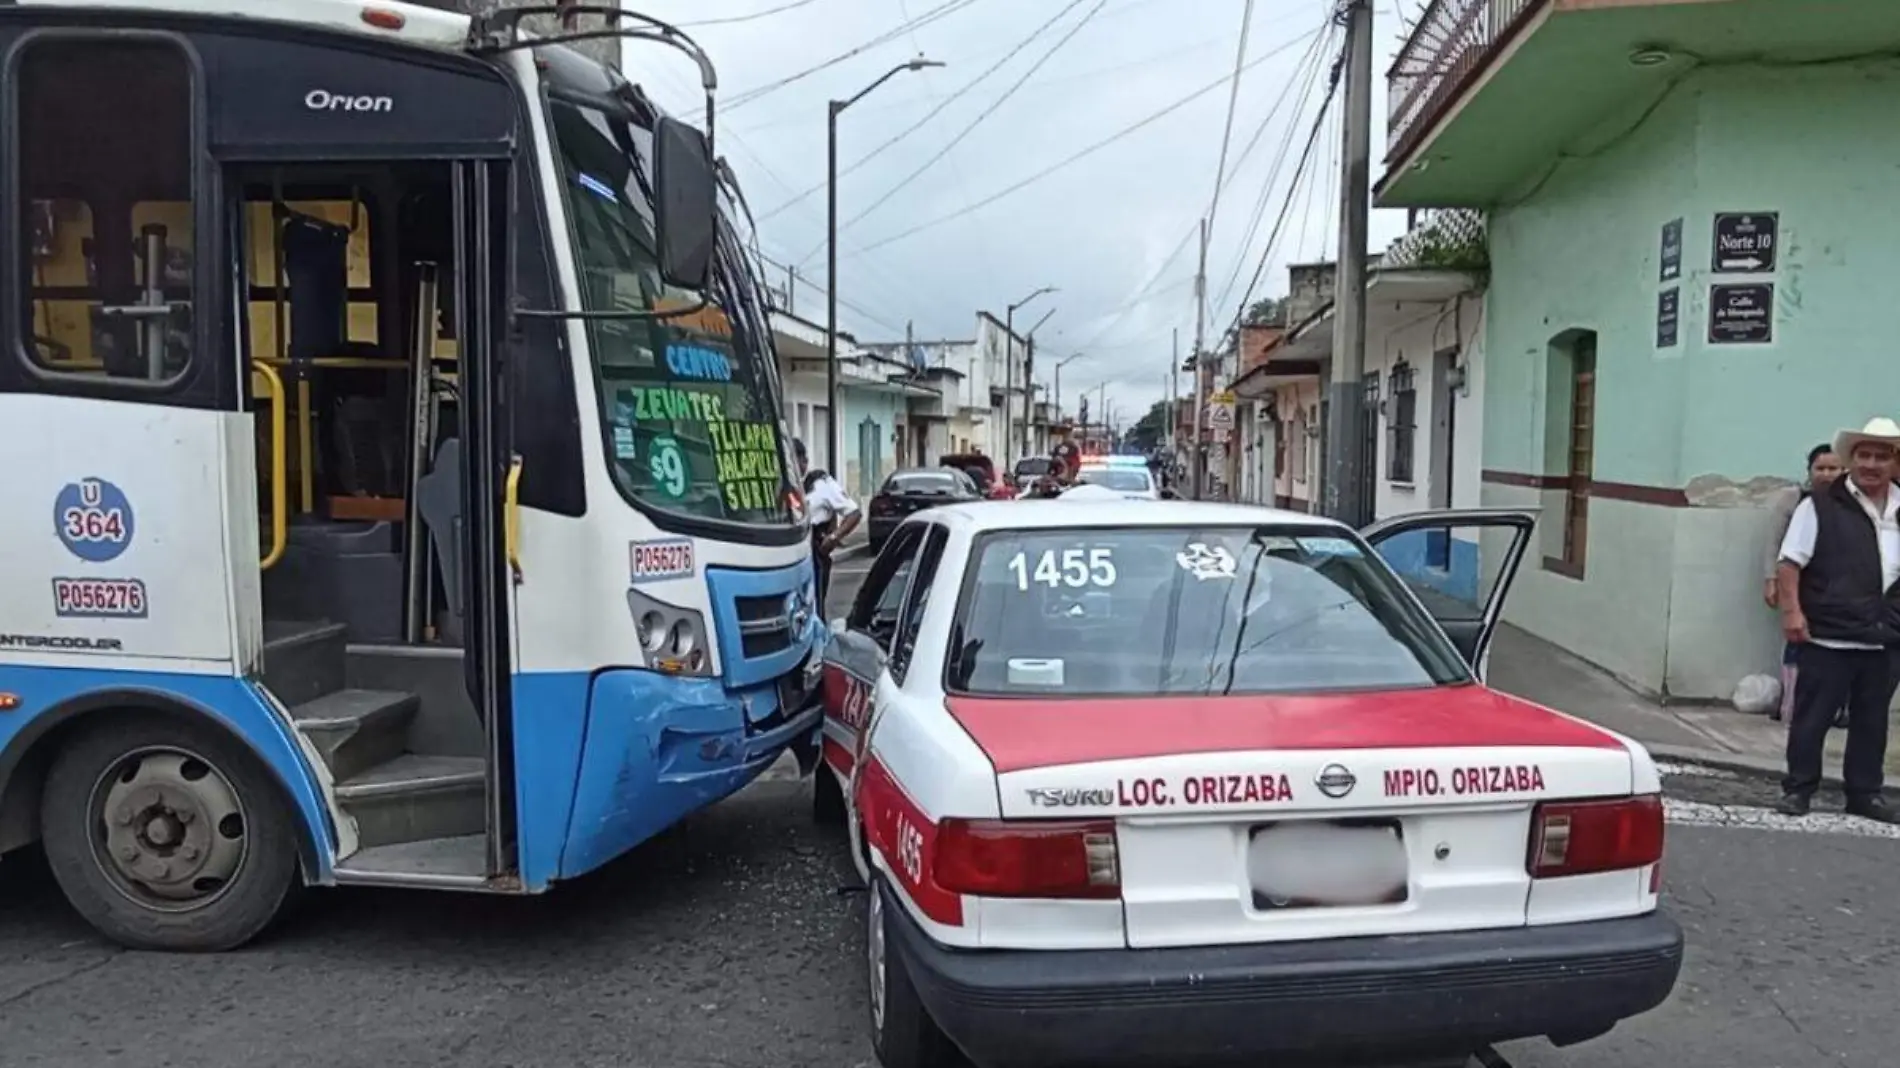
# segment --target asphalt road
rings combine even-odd
[[[0,865],[0,1065],[387,1068],[414,1066],[685,1068],[849,1068],[870,1063],[863,998],[862,909],[841,840],[809,822],[807,784],[779,779],[761,782],[602,872],[531,901],[360,889],[314,894],[289,922],[247,951],[210,958],[129,953],[102,944],[67,908],[31,859]],[[1528,1042],[1501,1051],[1514,1068],[1803,1068],[1891,1064],[1895,970],[1900,961],[1900,843],[1847,819],[1776,822],[1752,807],[1771,795],[1768,785],[1685,772],[1668,776],[1674,816],[1666,873],[1668,904],[1688,930],[1690,953],[1678,991],[1666,1006],[1592,1043],[1566,1050]],[[848,597],[854,563],[844,560],[836,595]]]

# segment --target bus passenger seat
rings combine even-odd
[[[419,480],[417,488],[418,509],[432,537],[450,614],[447,629],[451,639],[459,640],[463,615],[462,556],[463,532],[460,444],[459,438],[450,437],[440,443],[431,471]]]

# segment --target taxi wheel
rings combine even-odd
[[[888,892],[880,879],[873,882],[867,905],[867,970],[873,1049],[882,1068],[955,1068],[969,1063],[932,1020],[909,977],[901,959],[889,951],[889,920],[886,914]]]
[[[815,823],[825,826],[842,826],[846,818],[846,808],[843,790],[835,774],[828,765],[821,763],[813,777],[812,815]]]

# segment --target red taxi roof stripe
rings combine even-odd
[[[1589,724],[1479,685],[1416,690],[1315,695],[1110,698],[947,698],[948,711],[987,754],[999,774],[1040,767],[1195,752],[1395,748],[1540,747],[1624,748],[1621,740]]]

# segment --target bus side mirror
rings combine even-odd
[[[717,178],[709,143],[702,131],[677,119],[662,116],[656,125],[654,155],[656,240],[661,277],[669,285],[698,292],[708,288],[717,233]]]

